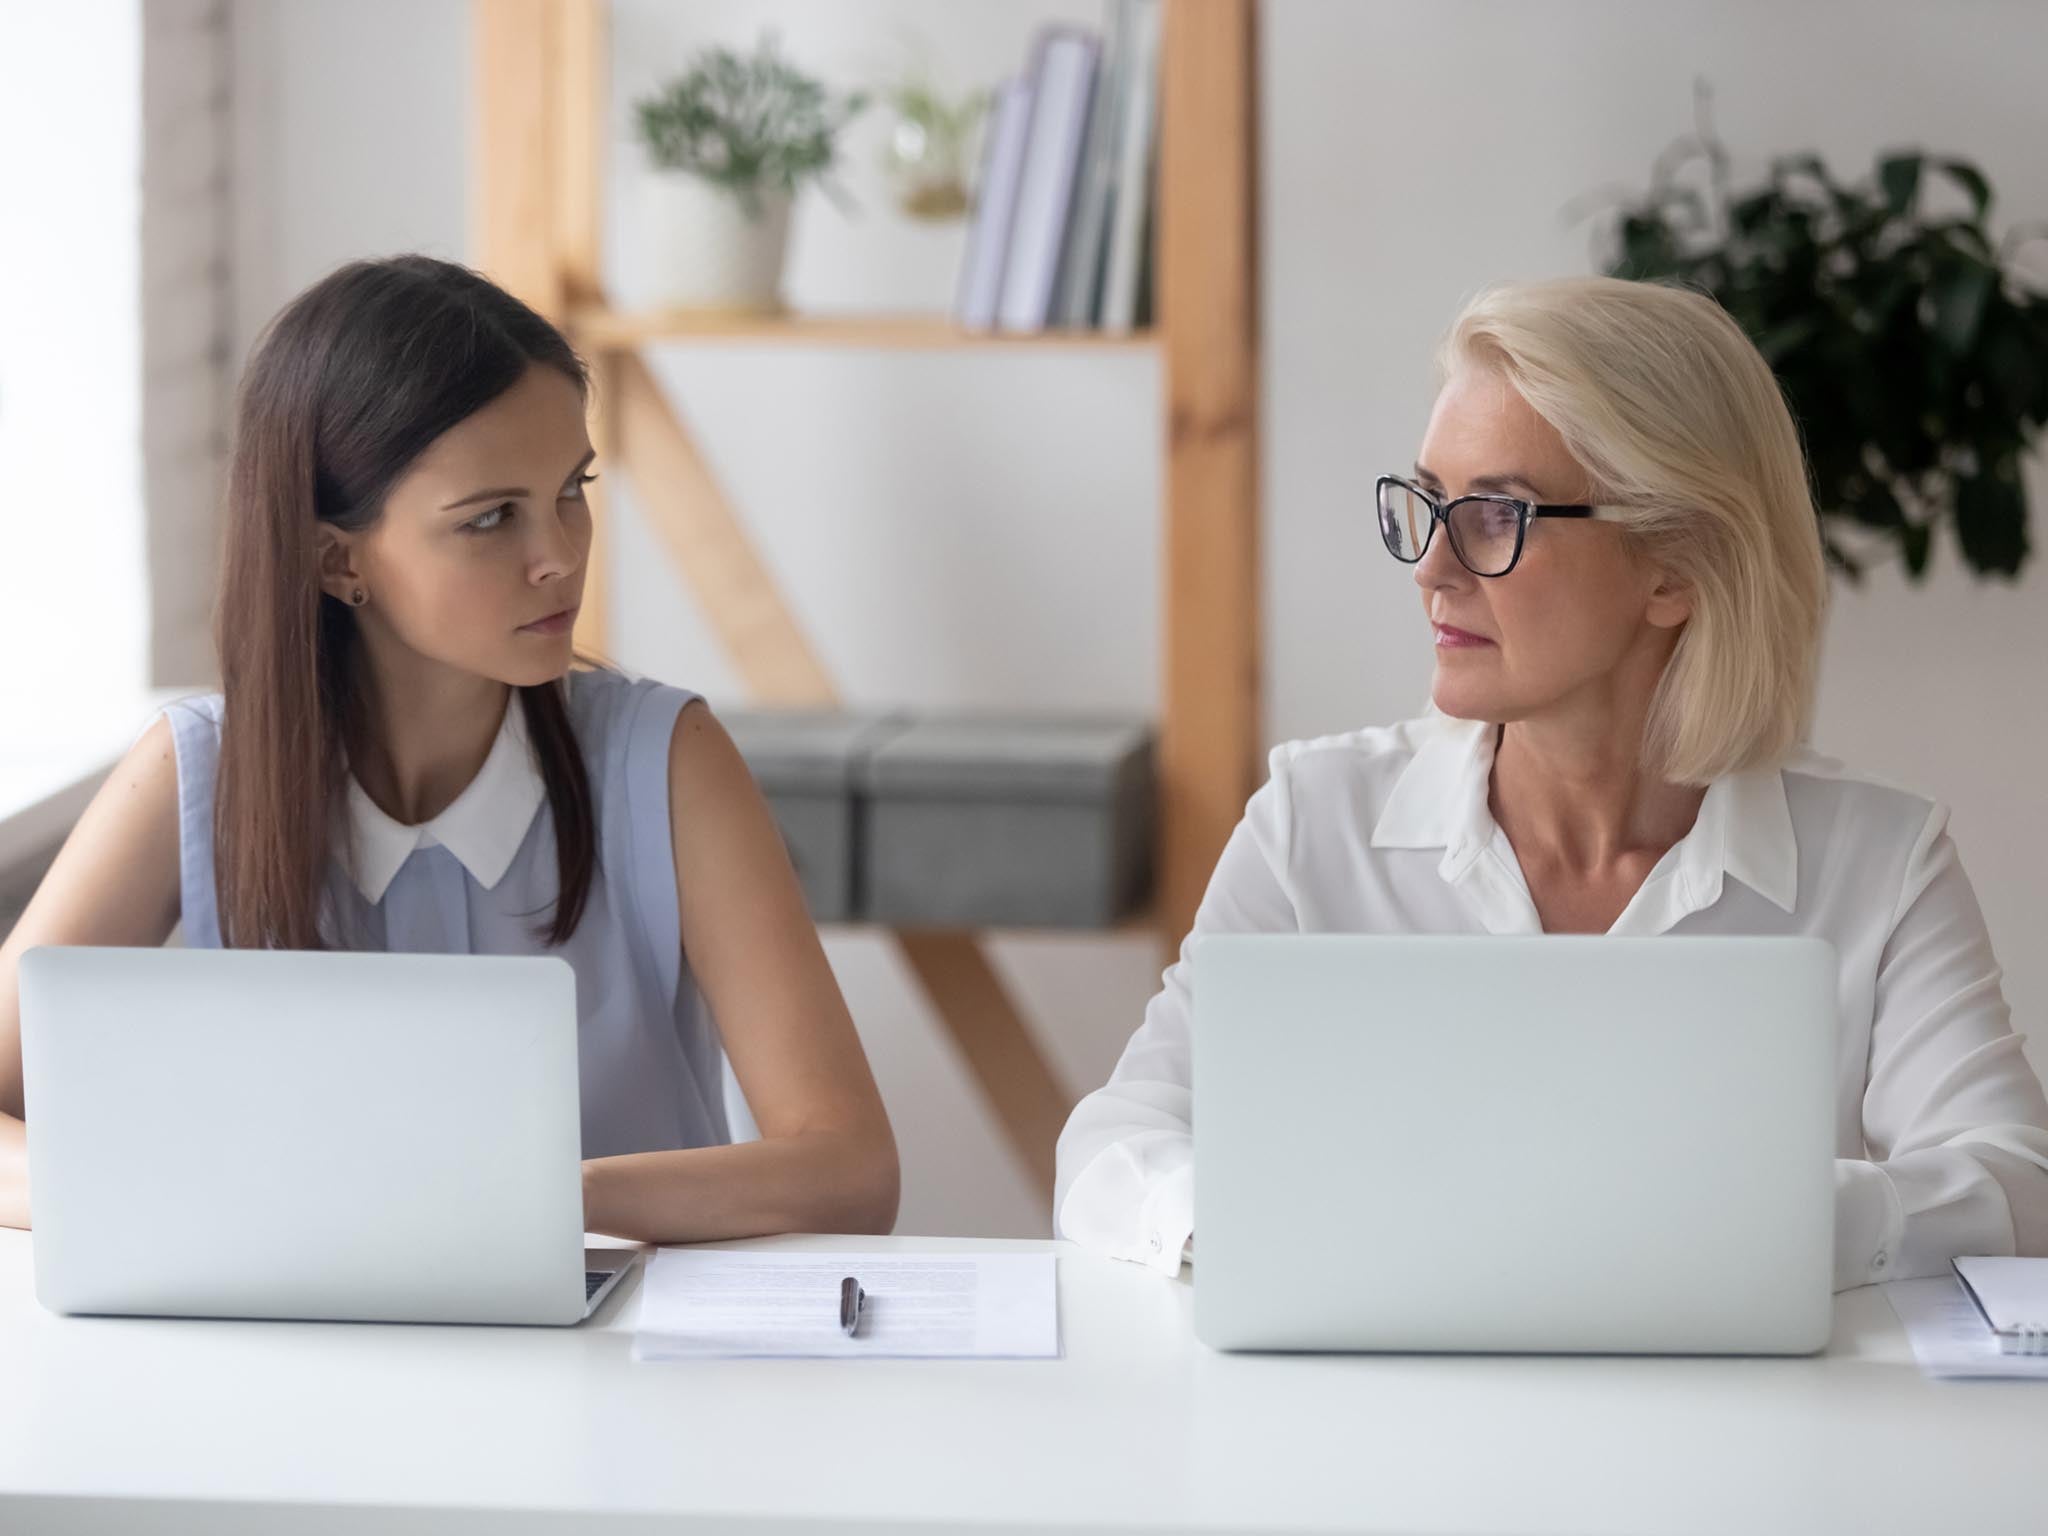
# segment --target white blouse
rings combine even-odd
[[[1838,953],[1836,1288],[1936,1273],[1956,1254],[2048,1253],[2048,1101],[2015,1036],[1981,912],[1946,829],[1947,809],[1899,790],[1846,776],[1836,763],[1805,752],[1782,770],[1732,775],[1709,786],[1692,830],[1657,864],[1609,932],[1819,936]],[[1434,717],[1279,747],[1213,875],[1189,939],[1220,932],[1539,933],[1542,926],[1513,849],[1487,808],[1495,726]],[[1055,1209],[1060,1233],[1093,1250],[1174,1273],[1192,1252],[1191,974],[1185,945],[1107,1083],[1077,1105],[1059,1141]]]

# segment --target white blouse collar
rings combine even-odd
[[[474,779],[448,807],[424,824],[401,824],[376,805],[351,774],[348,789],[348,815],[352,838],[350,875],[364,898],[373,904],[380,902],[404,863],[417,848],[444,845],[483,889],[490,890],[504,877],[547,793],[531,750],[521,703],[516,695],[509,697],[502,722],[491,749]]]
[[[1394,785],[1371,836],[1374,848],[1445,849],[1439,873],[1452,881],[1492,842],[1497,830],[1487,799],[1497,733],[1495,724],[1441,717],[1432,721],[1427,735]],[[1725,776],[1708,787],[1694,826],[1674,850],[1681,875],[1703,893],[1718,892],[1723,874],[1736,878],[1786,912],[1795,909],[1798,885],[1798,853],[1781,771],[1770,768]]]

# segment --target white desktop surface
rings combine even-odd
[[[1809,1360],[1223,1356],[1193,1340],[1189,1286],[1057,1245],[1064,1358],[1056,1361],[746,1361],[635,1365],[629,1357],[637,1278],[580,1329],[453,1328],[57,1318],[34,1302],[29,1234],[0,1230],[0,1532],[474,1532],[1019,1530],[1507,1532],[2029,1532],[2048,1530],[2040,1448],[2048,1444],[2048,1383],[1923,1380],[1880,1290],[1842,1295],[1829,1354]],[[1047,1243],[930,1239],[797,1238],[759,1246],[948,1252],[1045,1251]]]

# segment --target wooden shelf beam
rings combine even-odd
[[[1211,873],[1256,781],[1262,732],[1256,270],[1254,6],[1251,0],[1171,0],[1165,10],[1161,84],[1157,273],[1158,323],[1165,340],[1166,433],[1164,570],[1161,588],[1164,668],[1159,770],[1161,789],[1159,900],[1172,943],[1188,932]]]
[[[638,347],[661,342],[896,350],[1016,349],[1095,352],[1150,351],[1156,345],[1151,333],[1114,335],[1093,331],[1059,331],[1025,335],[965,331],[945,315],[747,313],[703,311],[617,312],[593,306],[571,314],[568,329],[585,350]]]

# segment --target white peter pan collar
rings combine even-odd
[[[1445,849],[1439,873],[1452,882],[1490,845],[1498,830],[1489,807],[1488,791],[1498,729],[1493,723],[1440,718],[1428,722],[1420,746],[1393,786],[1371,836],[1374,848]],[[1705,904],[1718,896],[1723,876],[1732,876],[1788,913],[1795,909],[1798,886],[1797,844],[1781,771],[1768,768],[1724,776],[1708,786],[1693,828],[1676,847],[1677,872]]]
[[[546,795],[545,783],[531,753],[522,704],[512,695],[490,751],[474,779],[449,806],[431,820],[418,825],[401,824],[376,805],[351,774],[348,787],[348,815],[352,836],[350,874],[360,893],[373,905],[381,900],[404,863],[418,847],[445,846],[482,888],[490,890],[504,877]]]

